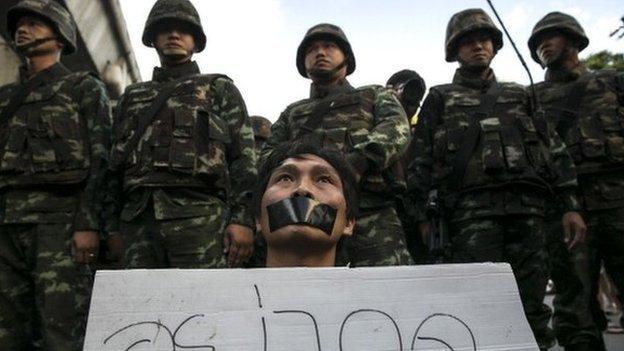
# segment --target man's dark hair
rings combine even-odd
[[[399,84],[404,84],[403,99],[412,104],[417,105],[425,94],[426,86],[424,79],[416,72],[412,70],[404,69],[393,74],[387,81],[386,85],[390,85],[395,86]]]
[[[272,173],[277,168],[287,159],[292,158],[301,158],[302,155],[308,154],[317,156],[324,160],[334,168],[337,172],[342,184],[343,194],[346,204],[346,215],[347,219],[354,219],[357,217],[358,203],[358,196],[357,183],[353,169],[349,165],[348,161],[344,157],[342,153],[334,149],[320,148],[305,142],[290,142],[281,144],[273,150],[260,166],[258,177],[258,182],[253,195],[253,207],[255,216],[259,219],[261,211],[261,201]]]

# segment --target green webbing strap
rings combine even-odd
[[[481,130],[479,122],[487,118],[493,113],[496,102],[501,92],[500,87],[497,82],[493,82],[485,94],[480,96],[480,104],[474,112],[468,129],[464,134],[458,153],[453,161],[450,182],[450,190],[457,190],[461,189],[466,169],[473,153],[478,144]]]

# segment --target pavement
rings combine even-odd
[[[615,334],[605,333],[603,334],[607,350],[608,351],[624,351],[624,334]],[[547,295],[545,302],[552,308],[552,303],[553,295]],[[613,316],[609,316],[609,319],[614,322],[619,320],[620,315],[615,315]],[[549,351],[564,351],[563,347],[556,346],[556,347],[549,349]]]

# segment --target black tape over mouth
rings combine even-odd
[[[337,209],[307,197],[298,196],[293,198],[288,198],[274,203],[267,206],[267,211],[269,223],[269,228],[272,232],[288,225],[296,224],[305,225],[317,228],[329,235],[331,235],[336,217]]]

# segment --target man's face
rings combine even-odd
[[[551,31],[543,34],[536,50],[538,56],[543,66],[548,67],[556,66],[561,63],[565,57],[565,53],[569,44],[567,39],[564,35],[557,31]]]
[[[315,40],[310,43],[306,49],[305,62],[305,67],[309,74],[310,78],[314,80],[316,73],[330,73],[337,67],[343,63],[345,59],[345,55],[337,44],[330,40]],[[333,74],[344,78],[346,75],[346,67],[344,67]]]
[[[156,30],[156,35],[153,43],[163,61],[170,63],[179,63],[189,61],[193,54],[195,49],[194,38],[192,34],[192,29],[187,25],[183,23],[174,21],[168,21],[161,24]]]
[[[476,32],[468,33],[458,40],[458,60],[462,66],[464,66],[477,69],[489,67],[490,63],[494,56],[494,50],[493,43],[490,36],[486,32],[480,31],[474,31]]]
[[[296,247],[306,249],[311,252],[315,250],[326,250],[334,247],[343,235],[351,235],[355,224],[355,220],[346,220],[346,202],[343,192],[342,182],[336,170],[327,162],[318,156],[306,154],[299,157],[286,159],[283,163],[272,172],[261,200],[261,213],[260,218],[257,222],[257,229],[264,233],[268,246],[275,248],[283,247],[290,248]],[[298,196],[305,196],[334,208],[337,212],[332,233],[326,233],[315,227],[299,224],[288,225],[271,232],[269,226],[267,206],[285,199]]]
[[[15,36],[14,41],[18,48],[21,46],[27,45],[35,40],[53,37],[57,37],[53,28],[44,20],[35,16],[28,16],[28,15],[20,18],[16,26]],[[33,47],[27,49],[22,53],[27,57],[29,57],[61,51],[63,47],[63,44],[57,40],[50,40]]]

